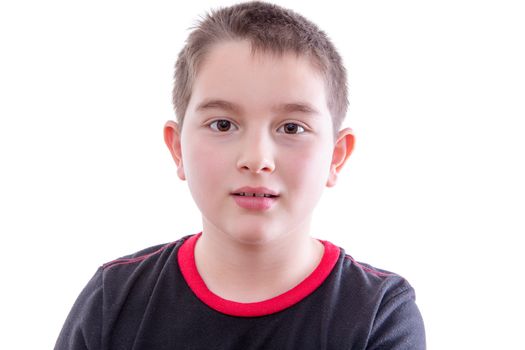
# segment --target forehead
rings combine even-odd
[[[201,63],[194,81],[191,98],[187,109],[195,112],[203,106],[210,106],[210,101],[214,107],[224,107],[234,110],[268,110],[295,111],[312,114],[329,115],[327,105],[325,82],[320,72],[314,66],[307,57],[297,55],[293,53],[285,53],[281,55],[263,52],[253,53],[249,41],[232,41],[214,45]]]

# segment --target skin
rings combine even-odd
[[[320,242],[310,236],[310,223],[313,211],[325,187],[334,186],[338,175],[353,149],[354,137],[350,129],[341,130],[334,141],[331,116],[328,110],[324,80],[307,59],[290,53],[279,56],[264,53],[252,54],[249,41],[233,41],[217,44],[212,48],[198,72],[181,131],[177,123],[168,120],[164,128],[164,139],[176,163],[178,178],[187,181],[191,193],[202,214],[203,233],[194,250],[197,268],[208,288],[220,297],[240,302],[256,302],[276,296],[294,287],[313,271],[321,259],[324,248]],[[279,193],[279,197],[271,208],[265,211],[254,211],[239,207],[231,195],[232,191],[244,186],[264,186]],[[289,103],[306,103],[317,113],[308,113],[298,110],[278,111],[273,107]],[[227,101],[236,106],[235,110],[216,105],[203,109],[197,108],[210,99]]]

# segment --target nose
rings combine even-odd
[[[273,149],[272,144],[269,139],[270,136],[264,135],[255,135],[247,135],[240,145],[239,156],[237,163],[237,168],[241,171],[248,171],[256,174],[265,173],[272,173],[275,169],[275,163],[273,155]]]

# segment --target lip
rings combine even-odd
[[[231,192],[232,195],[237,193],[244,192],[259,194],[269,194],[275,196],[279,196],[278,192],[272,190],[265,187],[254,187],[246,186],[237,189]]]
[[[247,186],[233,190],[231,194],[236,204],[243,208],[249,210],[258,211],[262,211],[270,209],[275,203],[279,195],[276,191],[263,187],[251,187]],[[243,196],[237,195],[235,194],[241,192],[245,192],[259,194],[270,194],[276,197],[265,197]]]
[[[270,209],[274,204],[277,200],[277,197],[261,197],[245,196],[233,195],[232,196],[237,205],[245,209],[257,211],[262,211]]]

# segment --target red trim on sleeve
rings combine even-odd
[[[178,252],[178,263],[183,276],[190,288],[200,300],[213,309],[222,313],[233,316],[244,317],[253,317],[269,315],[283,310],[301,301],[313,292],[323,283],[330,273],[338,260],[341,249],[327,241],[318,240],[323,244],[325,248],[323,256],[319,264],[313,272],[295,287],[284,293],[273,298],[259,302],[247,303],[240,303],[224,299],[210,291],[205,284],[198,271],[195,262],[194,251],[196,243],[202,233],[200,233],[189,238],[183,243]]]
[[[152,256],[160,253],[166,249],[178,243],[179,243],[180,240],[169,243],[167,244],[166,244],[160,248],[155,251],[151,253],[136,257],[132,258],[120,258],[106,263],[102,265],[102,268],[105,269],[115,266],[119,265],[130,264],[142,261]]]

